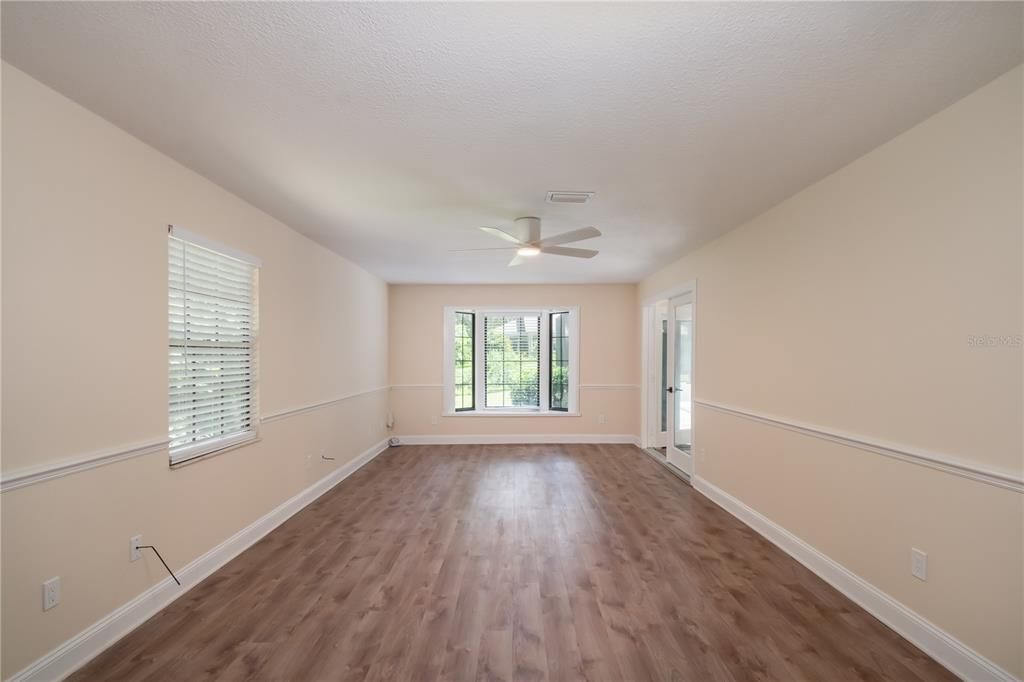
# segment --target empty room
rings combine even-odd
[[[0,681],[513,681],[672,682],[1013,681],[1024,680],[1024,2],[127,2],[0,1],[0,215]]]

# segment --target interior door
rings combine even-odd
[[[693,430],[692,418],[693,408],[692,382],[693,376],[694,307],[692,294],[688,293],[671,299],[668,308],[668,371],[669,385],[664,389],[669,397],[667,414],[669,441],[667,450],[668,462],[689,474],[693,472],[692,446]]]

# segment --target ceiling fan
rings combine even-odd
[[[509,267],[517,266],[529,259],[542,253],[547,254],[580,258],[592,258],[600,252],[595,250],[565,247],[559,245],[594,238],[603,234],[595,227],[586,227],[541,239],[540,234],[540,219],[535,217],[519,217],[515,221],[517,236],[496,227],[479,227],[482,231],[514,244],[514,246],[473,249],[458,249],[453,251],[473,251],[516,250],[516,254],[508,264]]]

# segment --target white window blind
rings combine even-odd
[[[484,404],[486,408],[540,407],[540,327],[541,315],[534,313],[518,314],[488,314],[484,316]]]
[[[257,421],[256,388],[256,348],[257,326],[256,301],[257,262],[220,252],[201,239],[188,239],[188,233],[172,228],[168,242],[169,302],[169,437],[172,464],[215,451],[255,437]]]

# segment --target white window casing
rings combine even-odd
[[[216,243],[172,225],[168,232],[168,432],[171,465],[177,464],[258,439],[258,299],[257,295],[259,260],[233,249]]]

